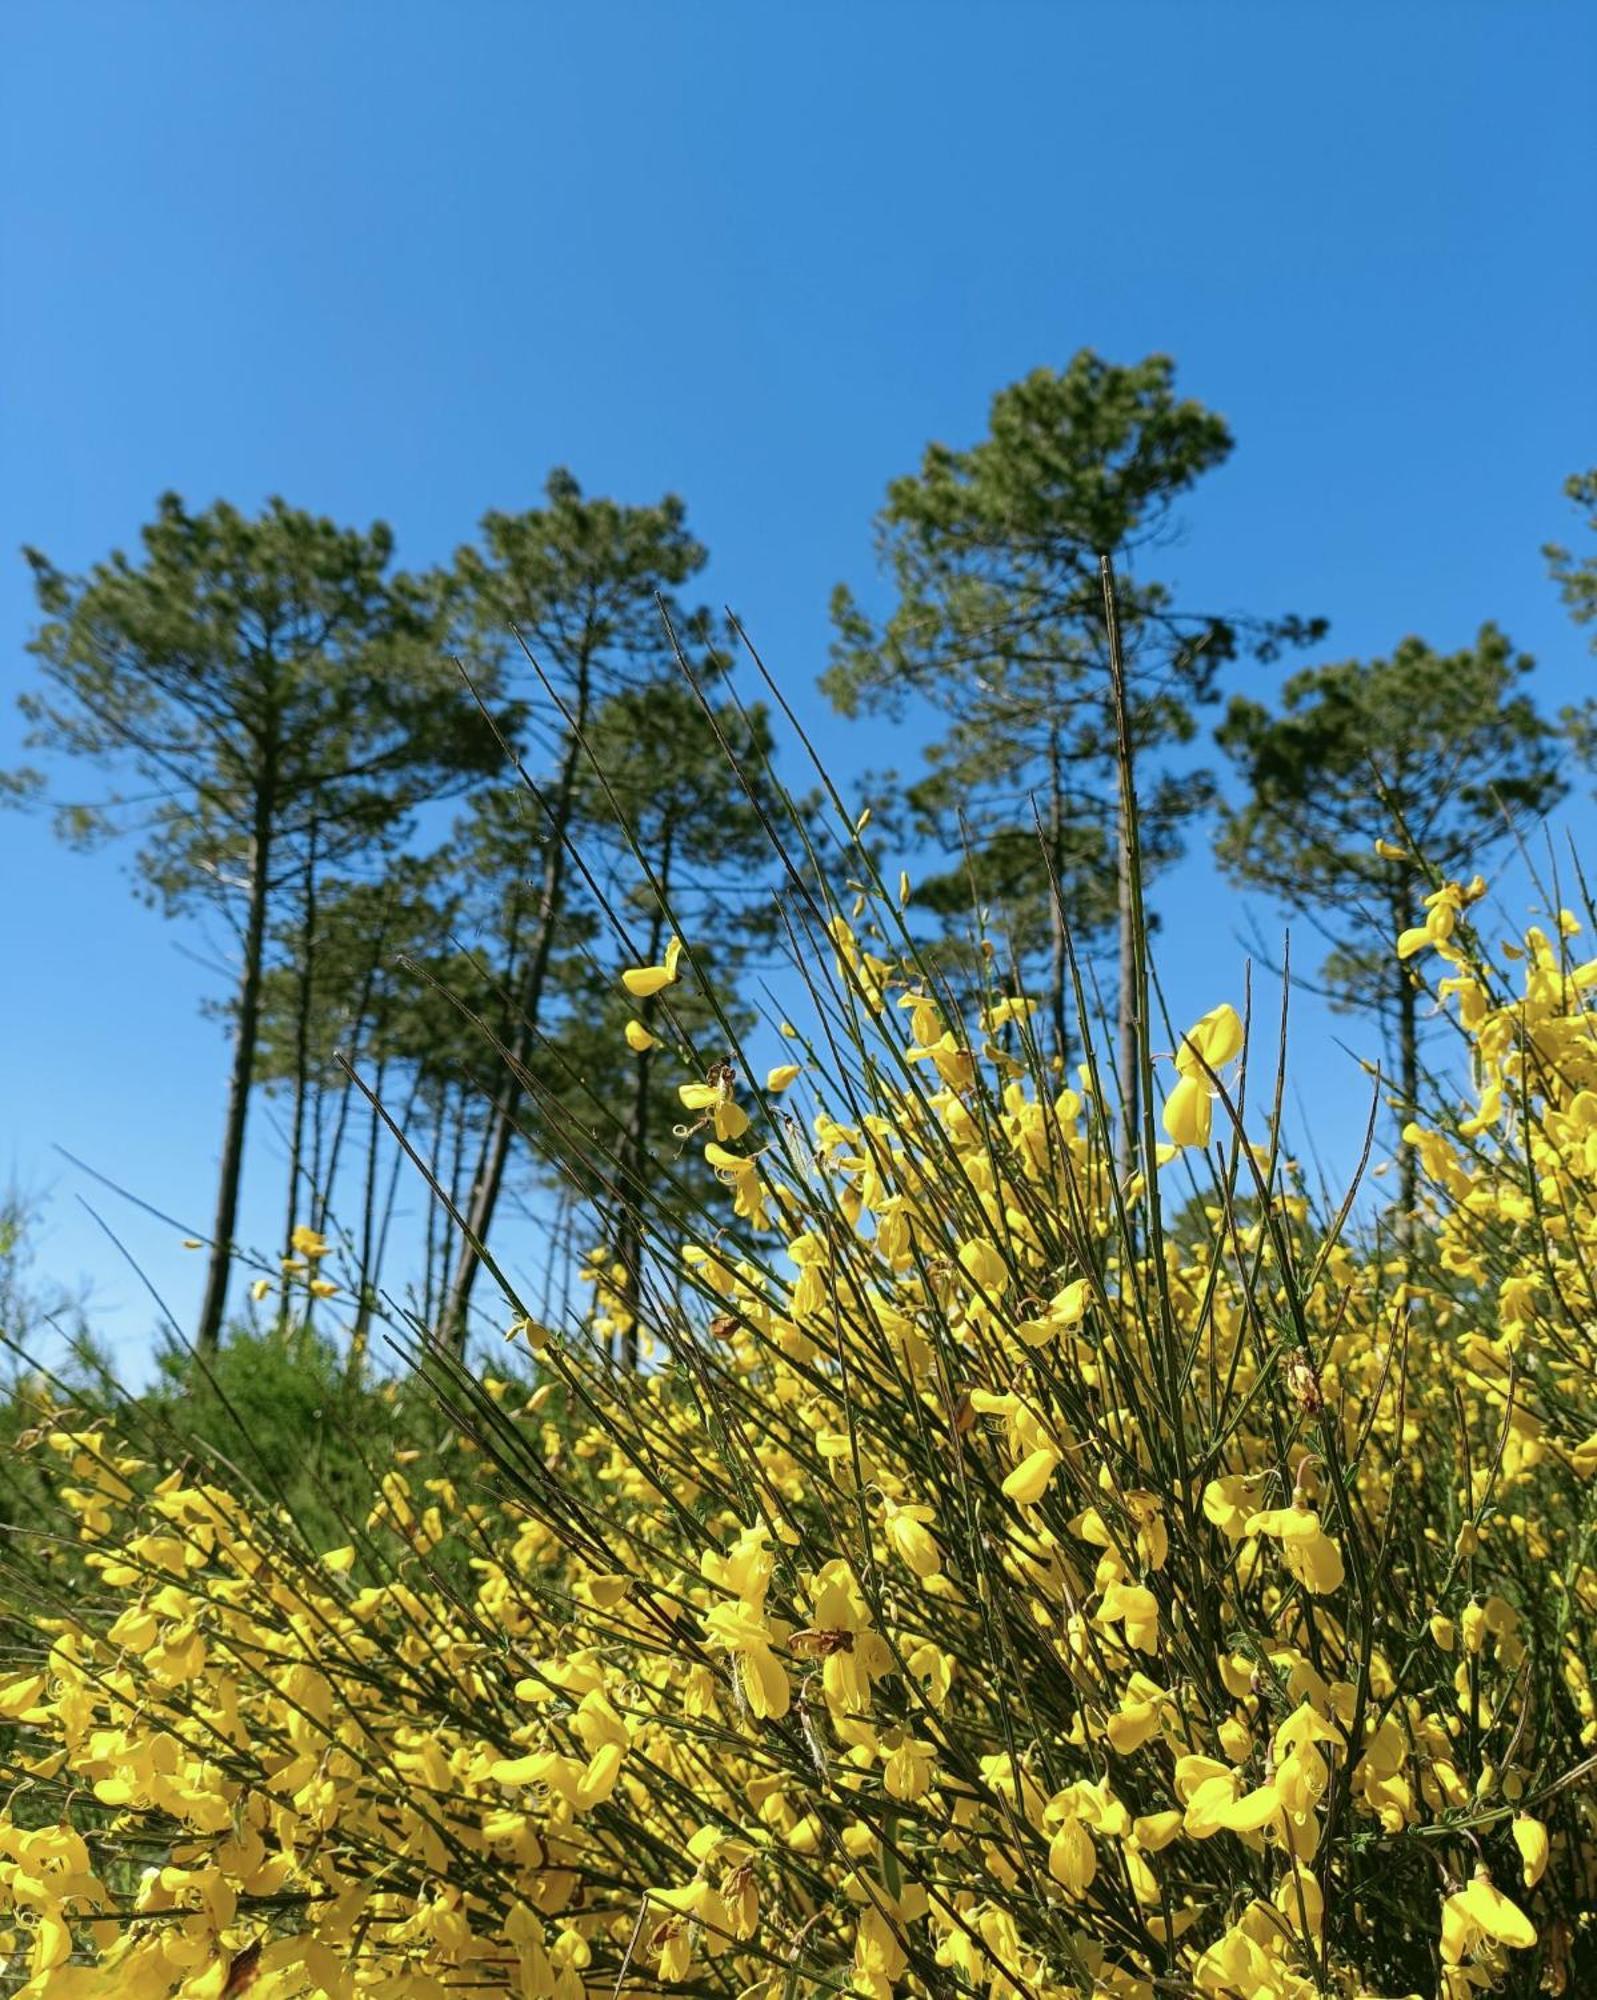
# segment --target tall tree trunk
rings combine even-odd
[[[585,645],[578,668],[574,710],[554,797],[546,817],[544,865],[532,949],[517,993],[514,1024],[507,1045],[508,1053],[489,1117],[465,1219],[465,1228],[442,1316],[440,1332],[459,1351],[466,1343],[471,1295],[482,1264],[481,1249],[492,1226],[516,1129],[516,1118],[524,1094],[520,1078],[533,1049],[564,894],[566,850],[590,697],[592,661]]]
[[[621,1333],[618,1359],[625,1370],[636,1371],[639,1359],[638,1315],[641,1308],[644,1240],[643,1209],[649,1137],[648,1120],[653,1050],[645,1049],[637,1055],[628,1130],[623,1141],[619,1182],[618,1260],[623,1269],[622,1304],[627,1323]],[[657,893],[649,930],[645,963],[657,963],[663,949],[672,855],[672,828],[667,818],[656,876]],[[657,1005],[653,995],[641,1002],[638,1016],[645,1029],[650,1029]]]
[[[643,1169],[648,1137],[648,1098],[651,1076],[652,1051],[643,1051],[637,1058],[631,1117],[624,1141],[619,1183],[618,1261],[622,1268],[621,1302],[626,1321],[620,1333],[618,1359],[624,1370],[636,1371],[639,1359],[638,1315],[641,1307],[643,1268],[643,1235],[642,1204],[645,1198]],[[655,1005],[650,999],[641,1004],[638,1017],[647,1028]]]
[[[294,1068],[286,1215],[283,1236],[283,1255],[292,1255],[292,1233],[302,1215],[309,1216],[314,1206],[314,1180],[312,1202],[302,1208],[301,1184],[305,1174],[303,1155],[309,1075],[310,1020],[312,1015],[316,916],[316,858],[318,823],[311,818],[303,877],[303,920],[301,928],[294,1035]]]
[[[237,1000],[232,1062],[219,1166],[219,1179],[206,1284],[196,1334],[196,1345],[202,1354],[214,1354],[219,1347],[232,1264],[248,1109],[256,1056],[269,890],[268,875],[272,839],[273,793],[269,781],[257,790],[251,845],[250,881]]]
[[[447,1084],[440,1084],[436,1103],[430,1109],[434,1122],[429,1164],[430,1178],[426,1201],[424,1229],[421,1317],[424,1324],[434,1325],[435,1282],[434,1277],[435,1242],[441,1211],[439,1202],[431,1187],[443,1185],[443,1162],[448,1095]]]
[[[366,1147],[355,1323],[353,1328],[350,1361],[351,1379],[358,1377],[368,1338],[376,1278],[376,1222],[382,1124],[379,1109],[382,1097],[386,1066],[384,1058],[379,1056],[374,1070]]]
[[[1419,995],[1406,965],[1399,967],[1400,979],[1397,995],[1397,1012],[1400,1104],[1399,1113],[1399,1200],[1401,1212],[1400,1230],[1406,1253],[1411,1258],[1415,1242],[1415,1217],[1418,1195],[1418,1164],[1415,1148],[1401,1133],[1415,1113],[1419,1094],[1418,1015]]]
[[[1140,1022],[1138,1015],[1136,909],[1131,830],[1129,823],[1131,775],[1127,772],[1116,814],[1117,894],[1117,1062],[1121,1109],[1117,1133],[1117,1170],[1123,1183],[1129,1180],[1136,1166],[1139,1113],[1138,1071]]]
[[[1066,924],[1063,897],[1063,788],[1059,731],[1053,728],[1049,736],[1051,879],[1049,899],[1051,946],[1050,985],[1050,1010],[1062,1089],[1068,1081],[1069,1037],[1068,1033]]]
[[[1117,923],[1118,936],[1117,1065],[1122,1109],[1117,1133],[1116,1168],[1123,1185],[1129,1183],[1138,1159],[1142,1060],[1147,1030],[1142,956],[1146,941],[1140,933],[1142,924],[1140,839],[1135,781],[1135,747],[1132,711],[1120,628],[1112,558],[1105,553],[1099,560],[1118,778],[1116,819]],[[1153,1160],[1147,1160],[1147,1172],[1153,1173]]]
[[[404,1150],[396,1145],[392,1150],[380,1212],[380,1218],[372,1263],[369,1318],[381,1289],[381,1274],[385,1266],[392,1227],[397,1213],[397,1202],[402,1172],[407,1162]],[[414,1126],[423,1082],[419,1071],[414,1076],[399,1119],[399,1129],[408,1134]]]
[[[313,1213],[311,1225],[319,1231],[325,1230],[355,1092],[346,1082],[338,1092],[338,1111],[329,1141],[325,1128],[326,1089],[320,1083],[316,1092],[313,1128],[315,1139],[312,1162]],[[358,1052],[372,1006],[376,981],[386,941],[391,901],[385,901],[383,913],[362,973],[361,984],[354,1012],[343,1025],[341,1041],[351,1058]]]

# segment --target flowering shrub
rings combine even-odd
[[[1597,965],[1533,931],[1511,993],[1469,925],[1478,885],[1444,884],[1402,946],[1462,1032],[1474,1093],[1459,1116],[1413,1117],[1426,1194],[1417,1219],[1317,1217],[1279,1144],[1280,1104],[1251,1106],[1244,1023],[1228,1005],[1140,1052],[1140,1111],[1124,1141],[1092,1047],[1069,1075],[1037,1040],[1031,1004],[994,984],[961,1006],[897,925],[897,900],[863,889],[851,916],[813,905],[813,1030],[760,1088],[722,1059],[685,1071],[683,1143],[702,1147],[725,1201],[638,1272],[596,1252],[586,1327],[546,1329],[512,1304],[529,1379],[476,1378],[435,1345],[415,1356],[471,1453],[453,1477],[407,1453],[330,1550],[204,1463],[153,1463],[103,1422],[46,1414],[30,1447],[63,1470],[73,1544],[40,1552],[9,1621],[0,1695],[0,1900],[16,1990],[57,2000],[434,2000],[465,1993],[577,2000],[632,1994],[1221,1997],[1597,1992],[1597,1705],[1597,1393]],[[692,952],[625,976],[666,1010]],[[610,1365],[608,1342],[633,1333],[651,1358],[637,1375]]]

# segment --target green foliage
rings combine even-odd
[[[921,901],[944,915],[968,915],[972,899],[1002,905],[1017,958],[1028,962],[1051,935],[1051,1017],[1061,1041],[1068,1011],[1061,915],[1084,948],[1125,917],[1116,894],[1116,743],[1098,557],[1111,553],[1121,561],[1120,608],[1128,676],[1128,723],[1143,804],[1144,863],[1150,874],[1182,853],[1185,827],[1213,795],[1207,773],[1167,757],[1195,739],[1195,708],[1214,698],[1219,673],[1247,644],[1263,657],[1317,629],[1297,619],[1264,624],[1203,613],[1178,602],[1172,587],[1142,572],[1143,555],[1161,544],[1176,504],[1232,451],[1225,420],[1175,390],[1174,364],[1162,355],[1122,368],[1084,350],[1061,372],[1041,368],[993,398],[988,435],[968,450],[929,445],[918,472],[893,481],[876,524],[876,552],[895,602],[878,626],[843,585],[834,594],[835,647],[823,685],[841,713],[900,712],[908,695],[925,699],[946,721],[928,755],[929,772],[907,794],[920,830],[946,851],[966,852],[961,866],[920,886]]]
[[[250,1089],[255,1074],[262,978],[285,900],[313,911],[320,870],[398,842],[419,804],[484,769],[498,753],[495,740],[440,650],[438,588],[391,572],[393,538],[385,525],[347,530],[274,500],[254,519],[221,502],[196,514],[169,492],[142,536],[142,561],[117,552],[79,579],[67,576],[36,550],[28,552],[43,622],[31,643],[44,683],[20,697],[31,745],[107,768],[113,788],[103,801],[67,800],[57,813],[58,830],[75,843],[131,834],[145,891],[169,913],[218,907],[239,936],[233,1055],[199,1344],[215,1348],[226,1309]]]
[[[322,858],[332,862],[393,829],[396,820],[464,769],[485,769],[494,745],[436,644],[439,614],[432,585],[394,572],[389,528],[347,529],[274,500],[254,519],[221,502],[195,514],[170,492],[143,533],[140,561],[116,551],[82,578],[68,577],[37,551],[28,552],[43,622],[30,644],[45,684],[19,698],[34,747],[85,758],[110,769],[114,789],[104,801],[69,803],[61,831],[79,843],[131,831],[145,888],[169,911],[240,901],[259,863],[274,891],[297,876],[302,844],[320,827]]]
[[[1260,889],[1309,920],[1330,947],[1319,976],[1338,1006],[1373,1011],[1388,1022],[1412,979],[1389,948],[1439,876],[1468,873],[1525,823],[1550,810],[1563,793],[1556,739],[1525,685],[1534,663],[1488,623],[1471,646],[1444,655],[1414,636],[1401,642],[1389,659],[1314,667],[1287,680],[1277,709],[1237,696],[1216,736],[1247,788],[1238,803],[1222,806],[1216,850],[1224,872],[1239,886]],[[1372,813],[1390,828],[1383,852],[1373,846]]]
[[[1246,786],[1239,803],[1222,805],[1215,852],[1225,874],[1240,887],[1258,889],[1309,921],[1327,947],[1318,975],[1321,988],[1339,1008],[1373,1014],[1382,1026],[1395,1077],[1397,1124],[1404,1127],[1419,1096],[1420,1030],[1415,972],[1393,947],[1440,878],[1468,873],[1523,826],[1551,809],[1565,791],[1557,738],[1523,685],[1534,664],[1489,623],[1470,647],[1442,655],[1417,638],[1404,639],[1389,659],[1321,666],[1288,679],[1277,710],[1237,697],[1216,736]],[[1403,1150],[1400,1212],[1413,1213],[1415,1158]],[[1390,835],[1377,846],[1371,826],[1383,823]]]
[[[1566,545],[1551,542],[1543,548],[1551,573],[1573,621],[1582,626],[1597,624],[1597,554],[1574,555]],[[1564,486],[1565,496],[1584,513],[1584,524],[1589,532],[1597,534],[1597,467],[1583,473],[1571,475]],[[1597,651],[1597,631],[1591,639],[1592,649]]]
[[[684,1149],[680,1085],[703,1080],[692,1055],[695,1042],[721,1040],[730,1050],[753,1017],[734,996],[751,955],[771,938],[771,856],[762,820],[773,746],[766,712],[715,695],[722,662],[712,650],[698,663],[709,684],[690,684],[675,668],[604,696],[582,736],[583,757],[573,803],[573,822],[583,833],[581,881],[573,884],[568,917],[589,918],[594,947],[566,955],[554,969],[550,1027],[526,1059],[537,1104],[538,1164],[592,1207],[603,1254],[622,1269],[620,1311],[630,1317],[646,1273],[643,1184],[677,1217],[699,1210],[715,1183],[695,1151]],[[627,964],[659,962],[672,933],[691,938],[698,980],[683,982],[669,995],[630,999],[616,976]]]
[[[349,1529],[363,1522],[376,1482],[401,1450],[420,1448],[437,1455],[449,1433],[436,1404],[409,1373],[374,1377],[351,1363],[349,1343],[293,1321],[262,1331],[238,1325],[230,1328],[218,1351],[202,1365],[190,1352],[170,1347],[162,1354],[157,1384],[137,1400],[146,1426],[228,1460],[256,1492],[287,1507],[315,1547],[334,1546],[351,1539]]]
[[[105,1356],[83,1342],[54,1377],[27,1370],[14,1375],[0,1398],[0,1526],[33,1530],[52,1519],[59,1503],[46,1462],[8,1449],[45,1423],[59,1424],[64,1410],[85,1424],[110,1422],[151,1460],[169,1464],[195,1460],[217,1469],[227,1485],[287,1510],[310,1545],[323,1549],[348,1542],[363,1523],[377,1482],[401,1452],[420,1451],[440,1465],[459,1457],[459,1448],[436,1400],[410,1371],[375,1373],[352,1364],[349,1341],[288,1318],[267,1329],[232,1324],[215,1352],[206,1357],[170,1344],[160,1352],[154,1383],[134,1394],[120,1386]]]
[[[714,890],[714,871],[736,871],[759,824],[741,798],[710,724],[681,680],[678,649],[702,681],[716,680],[727,661],[708,611],[680,599],[708,560],[675,495],[643,508],[587,497],[569,471],[551,474],[542,508],[484,516],[479,546],[459,552],[451,585],[455,630],[462,652],[524,688],[527,706],[515,777],[470,828],[476,882],[513,921],[499,933],[511,947],[490,969],[489,985],[501,998],[500,1061],[465,1204],[467,1235],[441,1316],[456,1341],[464,1339],[472,1293],[518,1136],[528,1096],[548,1107],[552,1065],[565,1114],[584,1099],[598,1114],[574,1113],[595,1135],[584,1192],[616,1215],[631,1208],[627,1179],[639,1169],[662,1084],[646,1054],[618,1073],[625,1045],[596,1072],[591,1028],[608,1012],[615,957],[596,943],[610,933],[622,964],[650,955],[689,913],[729,949],[742,919],[717,920],[728,899]],[[759,759],[770,754],[766,723],[725,708],[718,720]],[[744,883],[731,904],[741,911]]]
[[[82,1332],[85,1301],[61,1284],[39,1284],[34,1275],[43,1205],[38,1195],[15,1182],[0,1191],[0,1344],[13,1351],[24,1350],[51,1334],[71,1340]]]

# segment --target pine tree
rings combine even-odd
[[[683,503],[673,496],[641,508],[584,496],[574,476],[561,469],[547,480],[545,506],[517,514],[493,512],[483,518],[480,545],[460,551],[455,568],[458,641],[471,662],[524,687],[529,718],[520,741],[522,777],[537,820],[535,893],[511,975],[504,1055],[473,1167],[464,1218],[466,1226],[440,1320],[450,1340],[464,1342],[473,1292],[513,1151],[530,1063],[540,1035],[563,931],[589,898],[572,856],[586,838],[595,795],[585,781],[587,734],[606,699],[675,673],[668,622],[690,638],[706,630],[706,614],[683,605],[675,594],[704,568],[707,552],[688,531]]]
[[[1551,809],[1564,792],[1556,734],[1524,687],[1534,663],[1488,623],[1471,646],[1446,655],[1411,636],[1386,659],[1314,667],[1289,678],[1274,710],[1242,697],[1234,699],[1216,737],[1244,784],[1241,799],[1223,807],[1215,849],[1222,869],[1237,886],[1262,890],[1310,923],[1328,946],[1318,981],[1337,1007],[1375,1015],[1390,1051],[1400,1124],[1412,1116],[1420,1085],[1419,989],[1414,971],[1394,953],[1400,932],[1416,923],[1422,898],[1443,878],[1469,875],[1518,828]],[[1413,1156],[1404,1149],[1400,1206],[1405,1217],[1414,1209]]]
[[[81,844],[121,834],[135,839],[138,877],[146,896],[169,914],[220,912],[238,939],[238,972],[230,1008],[233,1043],[207,1279],[196,1335],[202,1350],[217,1346],[226,1308],[262,998],[275,922],[308,878],[400,837],[417,805],[484,769],[495,747],[437,644],[438,606],[430,587],[392,571],[393,539],[386,525],[350,530],[273,500],[253,519],[222,502],[195,513],[169,493],[144,531],[138,559],[117,551],[83,577],[67,576],[39,552],[29,552],[43,622],[31,643],[43,684],[22,697],[31,746],[89,760],[112,774],[107,799],[59,806],[59,830]]]
[[[1181,854],[1187,826],[1212,800],[1211,778],[1180,755],[1197,735],[1196,710],[1216,697],[1220,671],[1248,646],[1262,659],[1320,629],[1295,618],[1262,623],[1192,610],[1144,566],[1167,535],[1176,502],[1231,453],[1231,434],[1221,417],[1175,392],[1173,363],[1160,355],[1124,368],[1082,351],[1062,373],[1041,368],[993,398],[988,434],[968,450],[929,445],[918,472],[893,481],[876,523],[876,549],[895,601],[878,625],[841,585],[832,602],[837,636],[824,686],[839,710],[901,713],[907,696],[923,699],[946,725],[927,753],[931,772],[908,794],[924,829],[948,849],[970,837],[970,856],[920,892],[935,908],[968,907],[971,876],[980,896],[1006,900],[1023,962],[1031,939],[1047,937],[1047,1005],[1061,1055],[1069,1012],[1066,931],[1087,947],[1112,927],[1118,936],[1120,1078],[1124,1135],[1135,1131],[1135,1081],[1130,1061],[1133,923],[1116,768],[1117,743],[1099,557],[1114,556],[1128,684],[1130,741],[1149,873]]]

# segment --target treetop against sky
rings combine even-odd
[[[677,491],[711,558],[696,595],[734,604],[842,779],[891,763],[910,776],[933,724],[847,726],[815,691],[830,646],[829,593],[844,580],[873,617],[891,608],[873,563],[870,526],[889,481],[916,468],[928,440],[973,444],[998,389],[1087,346],[1118,360],[1172,354],[1182,390],[1224,415],[1236,449],[1176,513],[1178,537],[1158,558],[1195,604],[1327,616],[1324,646],[1236,683],[1268,700],[1304,662],[1384,658],[1410,633],[1449,655],[1493,621],[1538,662],[1533,685],[1546,709],[1583,695],[1590,657],[1547,580],[1541,544],[1575,536],[1561,481],[1595,458],[1590,346],[1597,282],[1569,218],[1594,165],[1588,106],[1597,30],[1575,6],[1376,11],[1128,10],[879,8],[757,18],[730,8],[569,10],[387,8],[336,13],[65,5],[7,23],[0,357],[19,392],[6,412],[0,611],[18,689],[37,616],[22,543],[75,574],[136,539],[162,491],[257,512],[269,494],[352,527],[390,520],[405,569],[445,563],[486,510],[534,506],[551,466],[569,463],[588,492],[642,505]],[[227,1042],[195,1009],[228,989],[230,939],[203,923],[164,925],[128,895],[125,854],[64,852],[41,820],[6,816],[8,977],[0,985],[0,1083],[7,1166],[55,1186],[47,1262],[97,1276],[101,1327],[132,1357],[152,1318],[146,1294],[72,1197],[93,1191],[51,1149],[61,1144],[188,1223],[210,1214]],[[1239,989],[1242,917],[1200,842],[1157,886],[1161,961],[1178,1017]],[[181,1320],[192,1323],[204,1272],[166,1227],[92,1194]],[[1303,1001],[1296,1030],[1338,1077],[1360,1030]],[[241,1233],[275,1240],[282,1173],[244,1185]],[[1318,1135],[1334,1158],[1360,1118],[1347,1090]],[[1592,825],[1584,786],[1565,811],[1578,834]],[[17,719],[6,706],[0,763],[15,763]]]

